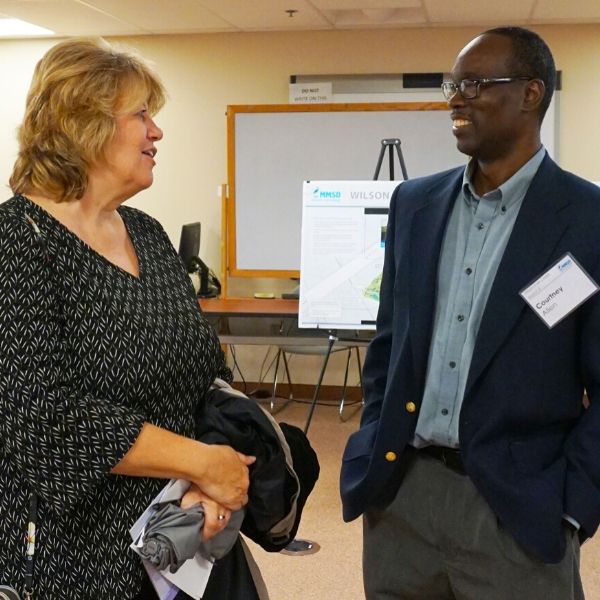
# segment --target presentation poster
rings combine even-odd
[[[299,327],[341,330],[375,329],[383,264],[390,198],[399,181],[304,181],[301,238],[301,265],[299,319]]]

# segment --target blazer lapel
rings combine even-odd
[[[460,168],[443,183],[432,188],[426,198],[425,204],[414,213],[410,232],[409,291],[410,306],[409,304],[410,332],[415,373],[419,382],[423,381],[426,372],[435,308],[439,256],[449,214],[460,189],[464,168]]]
[[[532,182],[524,200],[493,283],[477,337],[465,393],[465,397],[494,355],[527,305],[519,294],[522,289],[538,277],[548,268],[552,253],[568,226],[557,213],[569,203],[565,195],[560,196],[560,184],[557,176],[561,171],[547,155]]]

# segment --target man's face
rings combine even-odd
[[[459,90],[448,102],[453,123],[452,130],[456,138],[459,151],[482,161],[494,160],[508,156],[518,147],[519,141],[525,133],[524,121],[525,115],[522,108],[527,81],[515,81],[510,83],[480,84],[478,97],[471,99],[464,99]],[[510,39],[500,35],[484,34],[467,45],[458,56],[451,72],[452,80],[457,84],[464,79],[476,80],[486,78],[525,76],[529,74],[516,72],[511,68],[512,44]]]

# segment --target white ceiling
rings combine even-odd
[[[59,35],[132,35],[255,31],[313,30],[452,26],[512,24],[522,25],[580,23],[600,23],[600,0],[0,0],[0,17],[18,18],[54,31]],[[289,16],[288,10],[294,10],[293,16]]]

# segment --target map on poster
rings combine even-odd
[[[299,327],[348,330],[375,329],[383,264],[389,206],[393,191],[400,182],[396,181],[305,181],[303,185],[303,201],[301,239],[301,270],[299,304]]]

